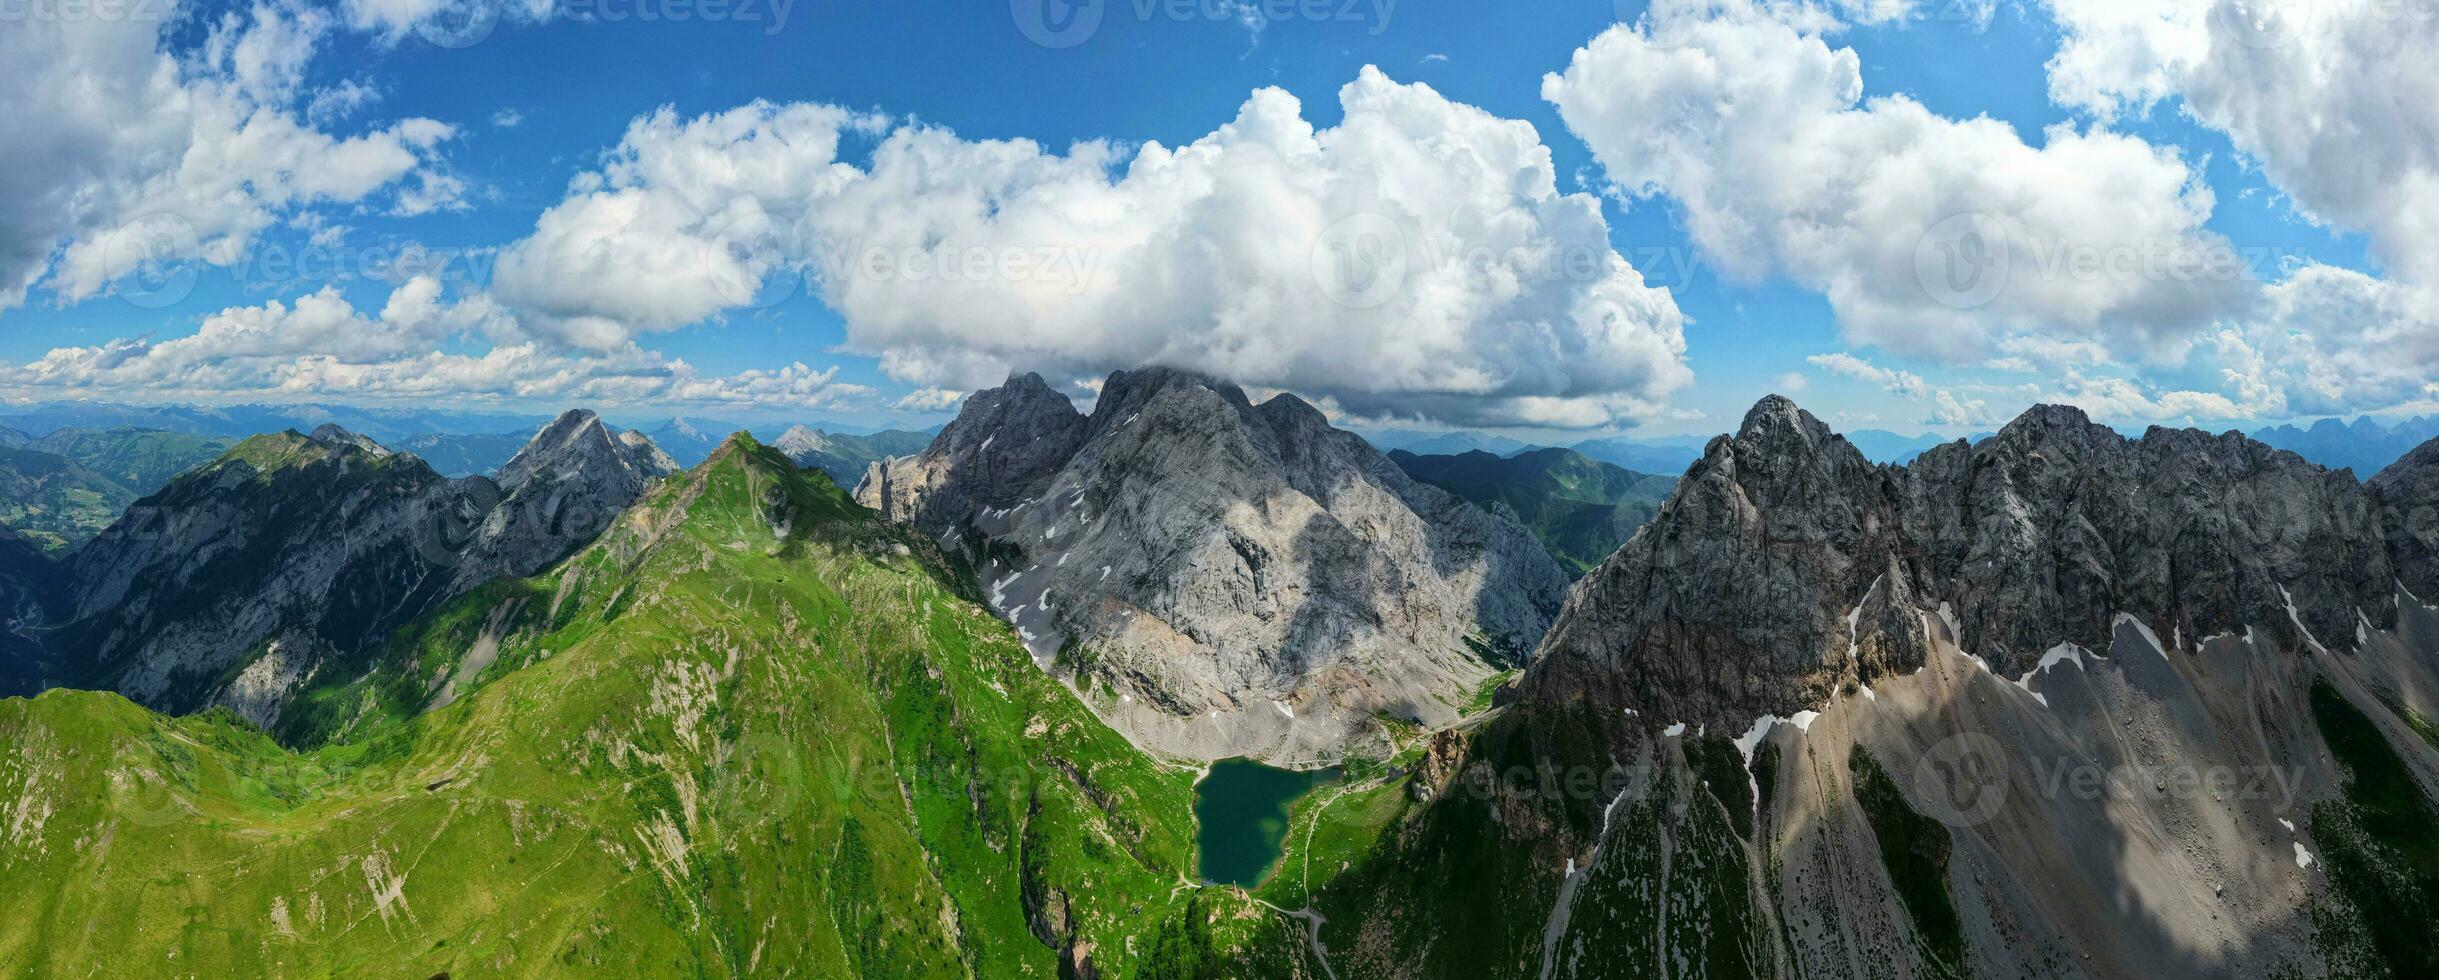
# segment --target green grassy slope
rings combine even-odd
[[[1504,458],[1482,451],[1440,456],[1422,456],[1398,450],[1389,456],[1410,476],[1486,507],[1505,504],[1571,573],[1579,576],[1610,555],[1653,515],[1675,486],[1674,478],[1637,473],[1566,449],[1546,448]]]
[[[1183,887],[1192,859],[1191,775],[1144,758],[1031,663],[1010,630],[966,599],[934,553],[861,512],[829,481],[741,438],[660,488],[593,546],[537,580],[502,584],[456,600],[344,675],[315,680],[311,720],[282,733],[294,749],[219,715],[164,719],[111,695],[64,691],[0,703],[0,974],[541,976],[549,974],[1061,977],[1084,959],[1103,977],[1319,975],[1296,924],[1230,890]]]

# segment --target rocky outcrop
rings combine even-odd
[[[2388,532],[2388,542],[2396,573],[2405,586],[2425,602],[2439,603],[2439,437],[2425,442],[2374,476],[2367,484],[2379,501],[2381,522]]]
[[[352,446],[377,457],[391,455],[391,451],[369,438],[351,431],[335,423],[325,423],[312,430],[307,437],[318,442]]]
[[[1654,519],[1574,590],[1528,679],[1541,697],[1583,698],[1671,719],[1731,718],[1792,711],[1824,700],[1829,692],[1883,674],[1909,672],[1921,663],[1921,649],[1903,642],[1850,650],[1848,616],[1910,615],[1915,601],[1902,567],[1901,494],[1889,475],[1791,401],[1773,397],[1754,407],[1735,436],[1714,439]]]
[[[2031,669],[2061,643],[2103,650],[2119,613],[2133,614],[2162,636],[2196,638],[2260,628],[2291,644],[2350,646],[2359,621],[2377,629],[2394,623],[2393,569],[2374,494],[2347,476],[2242,437],[2158,428],[2131,440],[2066,407],[2038,406],[1979,444],[1943,444],[1905,466],[1875,466],[1811,415],[1775,395],[1754,406],[1735,435],[1714,440],[1652,524],[1588,577],[1569,603],[1527,684],[1538,697],[1589,699],[1716,727],[1802,710],[1923,662],[1919,630],[1900,628],[1921,610],[1947,610],[1963,647],[2010,677]]]
[[[2068,408],[2039,406],[1980,444],[1938,446],[1906,466],[1877,466],[1786,399],[1768,398],[1704,453],[1654,519],[1580,584],[1501,712],[1435,742],[1414,795],[1425,803],[1392,826],[1357,884],[1316,905],[1347,927],[1348,975],[1607,977],[1661,975],[1900,976],[2398,976],[2427,974],[2433,950],[2417,916],[2439,893],[2439,876],[2406,858],[2439,820],[2439,610],[2412,589],[2438,573],[2430,549],[2439,447],[2426,446],[2367,484],[2239,436],[2157,428],[2129,439]]]
[[[1410,478],[1360,438],[1331,427],[1318,410],[1289,394],[1255,405],[1236,386],[1182,371],[1156,368],[1110,375],[1089,418],[1032,374],[969,397],[963,412],[922,454],[875,465],[858,491],[860,501],[968,553],[999,611],[1017,625],[1038,658],[1067,670],[1103,716],[1149,748],[1190,759],[1246,755],[1290,762],[1326,761],[1382,735],[1383,718],[1434,726],[1452,722],[1498,665],[1515,662],[1541,636],[1565,589],[1565,574],[1524,528]]]
[[[966,400],[958,416],[918,455],[873,463],[856,491],[858,500],[894,522],[910,524],[937,534],[958,528],[983,511],[1004,511],[1035,497],[1083,443],[1087,421],[1066,397],[1053,390],[1038,374],[1013,376],[1001,387],[977,392]]]
[[[291,692],[317,669],[337,669],[421,612],[497,577],[530,575],[590,541],[664,469],[649,445],[612,439],[591,412],[574,411],[546,426],[504,469],[500,478],[445,479],[411,455],[391,453],[352,433],[325,426],[318,437],[286,433],[254,437],[133,506],[123,518],[73,557],[65,571],[72,603],[54,646],[60,668],[73,684],[114,689],[150,706],[179,712],[221,702],[268,728]]]
[[[825,434],[798,423],[787,429],[771,446],[786,455],[800,467],[809,466],[809,460],[830,453],[831,443]]]

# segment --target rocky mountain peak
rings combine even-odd
[[[1735,437],[1741,442],[1782,439],[1794,439],[1812,447],[1825,443],[1834,435],[1826,425],[1784,396],[1773,394],[1764,397],[1747,411]]]
[[[1260,404],[1256,410],[1277,431],[1283,434],[1294,433],[1318,434],[1331,429],[1327,416],[1315,406],[1291,393],[1283,392]]]
[[[351,431],[335,423],[324,423],[316,427],[308,436],[311,440],[338,446],[351,446],[376,456],[387,457],[393,452],[369,438]]]
[[[669,464],[647,439],[612,438],[594,412],[565,412],[540,430],[503,470],[501,478],[444,479],[409,454],[384,465],[360,465],[378,448],[343,429],[325,425],[310,437],[288,432],[246,439],[218,461],[176,479],[83,548],[66,570],[78,605],[58,641],[79,682],[115,689],[146,704],[180,710],[221,702],[266,727],[278,719],[290,695],[311,671],[365,649],[401,621],[498,577],[530,575],[595,538]]]
[[[1547,640],[1527,686],[1550,697],[1610,696],[1625,706],[1723,726],[1813,707],[1834,690],[1919,661],[1923,610],[1946,610],[1965,649],[2012,677],[2061,643],[2105,650],[2118,614],[2134,615],[2161,636],[2193,638],[2256,629],[2290,646],[2350,644],[2358,619],[2377,629],[2394,620],[2390,552],[2368,491],[2347,477],[2237,435],[2161,429],[2130,440],[2068,406],[2037,406],[1980,444],[1943,444],[1902,467],[1877,467],[1783,398],[1759,403],[1735,438],[1716,440],[1648,527],[1585,578]]]
[[[1250,411],[1251,405],[1240,386],[1194,370],[1165,366],[1153,366],[1138,369],[1114,371],[1106,378],[1094,414],[1122,415],[1139,409],[1141,405],[1165,391],[1176,388],[1197,388],[1211,391],[1233,406]]]
[[[498,484],[509,493],[545,474],[563,482],[589,473],[589,478],[615,484],[616,495],[631,499],[646,481],[676,468],[640,433],[632,439],[613,437],[596,413],[581,408],[563,413],[540,430],[499,472]]]
[[[1482,651],[1520,657],[1544,631],[1564,592],[1566,575],[1522,526],[1411,479],[1361,438],[1337,429],[1302,399],[1281,395],[1255,408],[1239,386],[1192,371],[1154,366],[1109,375],[1089,419],[1075,414],[1067,399],[1029,375],[976,395],[923,453],[874,465],[858,490],[859,500],[951,547],[966,549],[998,611],[1014,622],[1038,657],[1092,678],[1105,717],[1149,747],[1196,758],[1248,755],[1291,761],[1328,760],[1379,733],[1379,716],[1446,724],[1493,668]]]
[[[771,446],[794,459],[799,459],[810,454],[829,451],[831,441],[821,432],[800,424],[790,426]]]
[[[2070,405],[2036,404],[2001,428],[1988,442],[2004,447],[2036,448],[2050,446],[2079,451],[2105,450],[2117,447],[2127,442],[2124,437],[2109,427],[2093,422],[2082,409]]]
[[[619,444],[626,451],[629,461],[649,478],[667,475],[683,468],[641,431],[623,430],[616,437]]]
[[[1014,374],[1001,386],[976,392],[965,400],[958,414],[921,453],[904,459],[873,462],[856,492],[857,498],[894,521],[914,524],[935,534],[960,524],[982,509],[1004,509],[1037,495],[1051,476],[1072,457],[1085,438],[1087,420],[1066,396],[1051,388],[1037,373]]]

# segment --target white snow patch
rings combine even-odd
[[[1802,710],[1795,713],[1790,720],[1800,731],[1808,732],[1810,725],[1820,717],[1820,712],[1812,710]]]
[[[1749,768],[1759,744],[1773,726],[1784,720],[1773,715],[1762,715],[1756,719],[1746,733],[1733,740]]]
[[[2309,869],[2315,861],[2314,856],[2299,842],[2293,844],[2295,860],[2299,868]]]
[[[1681,722],[1677,722],[1665,729],[1663,734],[1668,737],[1678,737],[1683,735],[1687,728],[1686,723]]]
[[[2295,832],[2295,826],[2291,821],[2284,818],[2279,818],[2278,822],[2291,834]]]
[[[1942,601],[1937,613],[1950,632],[1955,642],[1961,646],[1962,640],[1962,634],[1961,623],[1951,605],[1947,601]]]
[[[1859,690],[1867,700],[1876,701],[1877,697],[1876,693],[1867,685],[1862,685]]]
[[[2301,634],[2308,645],[2317,651],[2327,653],[2326,648],[2317,640],[2309,629],[2302,623],[2293,599],[2287,587],[2281,584],[2279,588],[2288,614],[2292,623]]]
[[[2112,627],[2132,625],[2153,650],[2166,659],[2166,650],[2151,627],[2139,617],[2123,612],[2118,612],[2113,619]],[[2178,628],[2180,647],[2181,645],[2181,624]]]
[[[1288,719],[1293,720],[1295,716],[1291,708],[1287,704],[1273,699],[1272,703],[1277,710]]]
[[[2018,686],[2030,694],[2046,708],[2048,703],[2044,695],[2031,689],[2031,681],[2035,676],[2045,674],[2053,665],[2072,662],[2078,670],[2087,669],[2083,659],[2086,651],[2072,643],[2061,643],[2047,650],[2036,666],[2014,682]]]
[[[1878,589],[1885,576],[1876,576],[1857,605],[1846,615],[1845,620],[1850,636],[1849,663],[1859,661],[1859,619],[1864,607]]]

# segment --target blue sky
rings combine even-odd
[[[1546,98],[1543,80],[1618,23],[1656,38],[1666,17],[1711,26],[1795,23],[1804,42],[1854,51],[1864,99],[1901,95],[1943,120],[1995,119],[2035,154],[2053,125],[2132,138],[2186,170],[2208,213],[2160,218],[2158,234],[2223,239],[2257,262],[2258,290],[2306,265],[2345,272],[2402,294],[2399,331],[2419,339],[2418,281],[2377,262],[2377,217],[2348,218],[2345,189],[2304,189],[2342,205],[2305,210],[2278,181],[2275,141],[2176,90],[2105,113],[2056,99],[2050,65],[2066,36],[2051,5],[1907,5],[1647,10],[1643,2],[1498,5],[1411,0],[1270,6],[1295,15],[1251,27],[1232,4],[1101,3],[1098,26],[1069,47],[1046,46],[1028,33],[1029,4],[734,4],[728,19],[669,21],[677,0],[570,0],[553,9],[502,7],[473,43],[451,48],[422,0],[355,0],[338,6],[285,1],[181,7],[158,43],[192,73],[232,82],[245,69],[210,46],[260,29],[266,12],[307,23],[291,78],[239,98],[338,139],[391,132],[414,118],[445,124],[445,138],[395,137],[413,167],[302,201],[273,200],[224,266],[188,259],[159,263],[166,290],[63,287],[64,251],[0,319],[0,364],[31,365],[56,348],[94,348],[89,364],[113,364],[112,341],[189,338],[223,310],[281,308],[324,289],[366,318],[383,307],[406,276],[368,277],[362,268],[414,244],[442,255],[440,303],[499,302],[489,315],[521,326],[415,331],[400,352],[475,356],[523,337],[572,364],[604,355],[606,341],[569,342],[583,326],[535,328],[534,290],[494,289],[493,264],[604,165],[636,120],[667,108],[678,123],[756,102],[821,104],[888,118],[839,155],[856,167],[892,127],[943,127],[961,141],[1031,139],[1055,157],[1080,141],[1110,140],[1113,173],[1144,143],[1190,144],[1237,117],[1257,88],[1283,88],[1319,130],[1341,124],[1340,90],[1372,64],[1392,83],[1423,83],[1448,103],[1531,124],[1563,195],[1594,195],[1611,249],[1674,306],[1652,329],[1682,336],[1681,378],[1623,362],[1597,380],[1512,383],[1479,397],[1383,395],[1379,373],[1249,369],[1248,386],[1294,388],[1361,419],[1385,412],[1530,436],[1579,431],[1705,432],[1727,427],[1755,397],[1779,389],[1843,426],[1957,432],[1987,428],[2048,393],[2074,395],[2113,423],[2247,424],[2333,411],[2419,411],[2432,397],[2407,377],[2356,388],[2326,380],[2350,368],[2336,339],[2313,347],[2330,365],[2247,388],[2214,337],[2321,337],[2301,312],[2264,326],[2256,297],[2215,301],[2206,314],[2163,314],[2139,288],[2089,303],[2063,294],[1992,314],[1985,350],[1925,352],[1916,313],[1863,312],[1832,299],[1853,271],[1778,234],[1759,256],[1735,252],[1690,226],[1753,219],[1755,208],[1735,202],[1686,205],[1708,186],[1752,191],[1803,167],[1738,176],[1741,157],[1702,162],[1703,145],[1647,157],[1654,134],[1602,115],[1602,93]],[[683,323],[607,328],[652,357],[647,375],[678,359],[705,380],[804,364],[821,380],[708,403],[644,388],[346,388],[263,367],[222,368],[215,352],[178,371],[0,373],[13,399],[450,401],[541,408],[588,396],[616,415],[675,410],[732,417],[938,422],[950,402],[900,396],[973,378],[975,369],[908,366],[850,350],[850,316],[877,319],[871,304],[844,314],[815,286],[769,275],[755,299]],[[81,214],[71,221],[0,220],[0,233],[48,238],[58,250],[129,215]],[[344,327],[282,336],[277,356],[359,361]],[[2104,345],[2107,351],[1993,369],[2003,353],[2058,341]],[[1109,365],[1106,345],[1043,355],[1062,382]],[[1656,44],[1618,52],[1617,78],[1653,70],[1672,52]],[[1584,130],[1607,133],[1635,159],[1604,158]],[[2165,330],[2178,338],[2166,354],[2123,339]],[[1189,320],[1201,313],[1191,295],[1156,312]],[[2087,202],[2031,202],[2026,221]],[[1762,216],[1798,226],[1821,216],[1801,210]],[[1539,312],[1581,302],[1574,294],[1525,305]],[[194,127],[184,152],[225,139]],[[1518,354],[1491,352],[1487,367],[1515,369]],[[1307,358],[1363,356],[1355,342]],[[2185,73],[2196,86],[2218,65],[2196,64]],[[1600,408],[1533,409],[1551,398]],[[1001,350],[992,365],[1036,367]],[[2048,322],[2098,304],[2085,322]],[[39,62],[1,71],[73,70]],[[2254,339],[2246,351],[2287,364]],[[134,111],[96,126],[135,126]],[[0,187],[28,196],[62,187]]]

